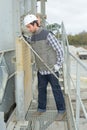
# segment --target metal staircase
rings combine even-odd
[[[35,66],[34,62],[31,61],[31,53],[30,49],[25,42],[20,37],[24,28],[23,27],[23,19],[26,14],[30,12],[31,13],[36,14],[36,5],[37,1],[41,1],[41,12],[44,16],[45,14],[45,2],[48,0],[8,0],[8,2],[1,0],[0,3],[0,16],[2,19],[0,20],[1,30],[0,41],[0,130],[54,130],[52,129],[59,130],[57,129],[66,130],[82,130],[86,128],[87,128],[87,87],[83,87],[87,85],[87,68],[75,55],[70,52],[68,40],[64,25],[63,23],[59,24],[53,24],[49,25],[46,21],[46,28],[53,32],[56,35],[60,42],[64,50],[64,63],[62,68],[60,72],[60,77],[59,79],[65,99],[66,107],[66,112],[67,114],[63,121],[57,121],[57,115],[58,115],[53,95],[51,90],[50,85],[48,86],[47,101],[47,111],[42,115],[38,117],[32,115],[37,109],[37,89],[35,89],[37,86],[35,72]],[[7,115],[8,113],[7,120],[5,120],[5,115]],[[15,104],[14,109],[10,108]],[[74,73],[71,71],[74,70]]]
[[[81,124],[83,123],[87,124],[87,119],[86,104],[84,104],[84,101],[82,96],[80,92],[81,90],[81,93],[83,89],[82,87],[80,91],[81,82],[81,75],[79,70],[79,66],[85,71],[87,71],[87,67],[76,57],[69,51],[69,45],[66,33],[65,32],[64,24],[62,23],[59,31],[60,33],[60,38],[62,46],[64,49],[64,63],[60,73],[60,77],[59,79],[65,99],[66,107],[66,113],[67,113],[64,119],[65,120],[59,121],[56,120],[58,115],[51,89],[50,90],[50,85],[48,86],[47,101],[47,111],[42,115],[38,117],[33,115],[33,114],[37,109],[37,91],[35,96],[31,96],[34,98],[29,97],[29,102],[28,100],[25,102],[26,97],[24,97],[25,93],[30,94],[26,91],[29,89],[30,93],[31,92],[31,88],[29,88],[30,85],[31,87],[31,83],[30,82],[26,82],[28,77],[30,80],[31,81],[32,80],[30,76],[31,72],[31,69],[28,68],[30,63],[30,51],[27,45],[23,40],[23,39],[18,38],[17,43],[17,55],[16,59],[17,65],[17,73],[19,77],[16,78],[21,78],[19,73],[24,70],[25,74],[22,78],[23,79],[20,79],[25,81],[25,85],[26,85],[26,83],[28,88],[27,90],[26,87],[27,86],[20,86],[21,85],[17,84],[18,89],[16,89],[16,102],[18,105],[15,110],[12,114],[12,116],[9,120],[7,124],[7,130],[20,130],[18,129],[25,130],[51,130],[55,128],[55,130],[57,129],[68,130],[81,130]],[[73,79],[73,77],[71,72],[72,62],[72,58],[76,65],[76,72]],[[37,85],[38,84],[33,82],[35,81],[34,80],[35,75],[32,75],[33,77],[32,85],[35,84],[35,88]],[[26,111],[24,111],[23,107],[27,106],[25,105],[29,106],[27,110],[25,107]],[[84,119],[82,118],[81,117],[81,111],[84,116]],[[18,120],[15,115],[18,113],[18,118],[19,116]],[[25,59],[24,56],[25,55],[29,57]],[[35,71],[34,69],[34,65],[32,63],[33,70]],[[24,115],[25,112],[25,117],[20,117]],[[23,100],[20,99],[21,95]],[[18,83],[20,81],[17,79]],[[21,92],[20,90],[22,90],[22,94]],[[23,106],[22,108],[21,110],[21,106]],[[25,88],[23,89],[22,87],[23,87]],[[34,74],[34,72],[32,73],[33,74]],[[29,62],[28,60],[29,58]],[[74,89],[73,87],[74,85]],[[74,99],[73,97],[74,95]]]
[[[47,105],[47,111],[42,115],[37,117],[32,114],[37,110],[37,92],[35,96],[33,96],[34,98],[29,101],[30,103],[28,110],[26,113],[25,121],[23,122],[27,122],[27,127],[25,124],[23,128],[23,123],[21,123],[20,128],[22,128],[24,130],[47,130],[58,129],[62,128],[62,130],[80,130],[81,124],[83,121],[81,123],[80,119],[81,120],[84,118],[80,118],[80,110],[84,111],[83,112],[86,119],[84,119],[86,123],[87,115],[86,109],[81,96],[80,93],[80,76],[82,75],[78,74],[81,72],[77,70],[79,69],[78,65],[79,65],[85,70],[87,71],[86,65],[85,67],[82,62],[72,54],[70,53],[69,49],[69,45],[66,33],[65,32],[64,24],[62,22],[61,26],[60,31],[59,29],[61,35],[60,36],[62,46],[64,49],[64,63],[60,73],[61,75],[59,80],[62,87],[63,92],[64,94],[66,106],[66,114],[67,112],[65,119],[61,121],[57,121],[56,119],[58,115],[55,104],[54,98],[51,91],[50,86],[50,85],[48,86]],[[72,59],[76,62],[77,65],[76,70],[76,81],[73,80],[72,74],[70,69],[72,65],[71,63]],[[24,44],[26,44],[26,48],[28,47],[26,43],[22,40],[23,44],[23,48],[24,46]],[[57,122],[58,124],[55,128],[55,125]],[[76,92],[73,94],[73,89]],[[37,83],[33,85],[38,86],[37,85]],[[18,108],[21,108],[21,104],[20,102],[20,107]],[[22,44],[19,44],[19,48],[20,46]],[[74,84],[74,89],[72,87]],[[74,99],[73,98],[72,94],[73,96],[74,95]],[[16,130],[16,129],[17,128],[13,129]],[[35,76],[34,74],[33,76]],[[31,83],[33,84],[33,82]],[[74,100],[74,102],[72,101]],[[19,109],[18,111],[20,111]],[[25,69],[26,71],[26,68]],[[34,71],[34,68],[33,69]],[[76,85],[75,83],[76,82]],[[73,105],[74,104],[76,105]],[[81,108],[82,106],[82,109]]]
[[[64,127],[62,128],[65,130],[80,130],[80,112],[81,106],[84,113],[85,118],[87,119],[87,115],[85,105],[84,105],[82,100],[80,96],[80,77],[78,69],[78,66],[77,66],[76,71],[77,80],[76,81],[76,87],[74,88],[76,91],[76,97],[75,101],[76,105],[76,109],[72,108],[74,107],[72,101],[73,99],[71,95],[72,88],[71,87],[71,83],[73,79],[72,78],[70,74],[70,60],[72,59],[69,59],[70,56],[74,58],[75,62],[77,62],[77,65],[79,65],[79,63],[81,67],[87,71],[86,65],[85,67],[78,58],[74,57],[69,51],[69,45],[66,33],[65,32],[64,24],[62,22],[61,27],[61,42],[64,49],[64,53],[65,59],[62,70],[62,78],[60,80],[60,84],[62,79],[62,86],[64,94],[66,106],[66,110],[67,114],[64,120],[62,121],[61,121]],[[32,128],[36,130],[36,129],[41,130],[48,130],[50,125],[57,120],[56,119],[56,118],[58,114],[56,108],[53,96],[52,95],[51,91],[48,87],[48,96],[47,109],[46,113],[45,113],[39,117],[32,116],[34,115],[32,114],[36,111],[37,107],[37,98],[36,100],[32,100],[28,111],[26,116],[26,120],[30,121],[29,122],[29,129],[33,129]]]
[[[29,130],[33,129],[38,130],[48,130],[51,125],[55,122],[57,117],[58,117],[58,113],[55,105],[54,96],[53,98],[52,93],[49,85],[48,88],[48,93],[47,98],[48,96],[47,101],[47,110],[43,115],[39,116],[36,116],[32,114],[36,111],[37,111],[37,96],[36,94],[36,98],[31,101],[29,108],[26,115],[26,119],[29,123],[28,124],[28,128]],[[67,104],[66,109],[67,107],[67,112],[68,114],[69,111],[70,115],[69,114],[67,118],[67,115],[65,117],[63,121],[61,121],[62,125],[63,125],[63,129],[65,130],[65,129],[69,130],[68,129],[76,130],[71,127],[73,127],[75,125],[73,124],[74,125],[72,126],[72,122],[70,125],[71,116],[72,112],[71,114],[71,108],[70,110],[68,103],[67,105],[68,99],[67,93],[66,95],[65,92],[64,81],[64,77],[63,73],[64,71],[62,67],[61,71],[62,70],[61,76],[59,80],[64,94],[66,103]],[[62,42],[62,33],[61,35],[61,44]],[[57,28],[57,29],[59,32],[59,28]],[[56,27],[55,29],[56,31]],[[54,29],[52,30],[54,31]]]

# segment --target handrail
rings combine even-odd
[[[65,62],[64,62],[66,70],[66,76],[67,78],[63,80],[67,80],[65,87],[65,91],[66,90],[70,100],[70,102],[72,109],[72,114],[74,111],[71,101],[71,95],[70,90],[71,92],[71,86],[70,82],[71,78],[70,69],[70,57],[72,57],[77,64],[76,69],[76,119],[73,115],[74,126],[75,124],[75,130],[79,130],[80,118],[80,106],[81,106],[86,119],[87,119],[87,112],[85,108],[85,104],[84,106],[83,102],[81,98],[80,91],[80,73],[79,66],[83,68],[85,72],[86,70],[87,72],[87,67],[75,56],[69,51],[69,44],[66,32],[64,26],[63,22],[61,26],[62,28],[62,39],[64,50],[65,58]],[[68,90],[67,88],[68,86]]]
[[[69,53],[77,62],[78,60],[78,62],[87,72],[87,67],[76,57],[70,52]]]

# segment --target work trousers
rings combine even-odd
[[[47,89],[48,81],[51,85],[51,86],[54,97],[56,104],[56,105],[58,112],[64,112],[65,110],[65,103],[63,95],[61,89],[61,87],[57,78],[52,74],[45,75],[41,75],[39,71],[37,75],[38,75],[38,111],[43,112],[47,111],[46,110],[47,98]],[[59,73],[58,72],[54,73],[58,76],[59,76]]]

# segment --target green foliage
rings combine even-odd
[[[87,32],[81,32],[81,33],[74,35],[68,35],[69,44],[72,45],[87,45]]]
[[[61,26],[59,24],[55,23],[54,24],[50,24],[46,26],[47,29],[53,31],[58,30]]]

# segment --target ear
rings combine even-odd
[[[38,26],[37,25],[37,23],[34,23],[34,27]]]

